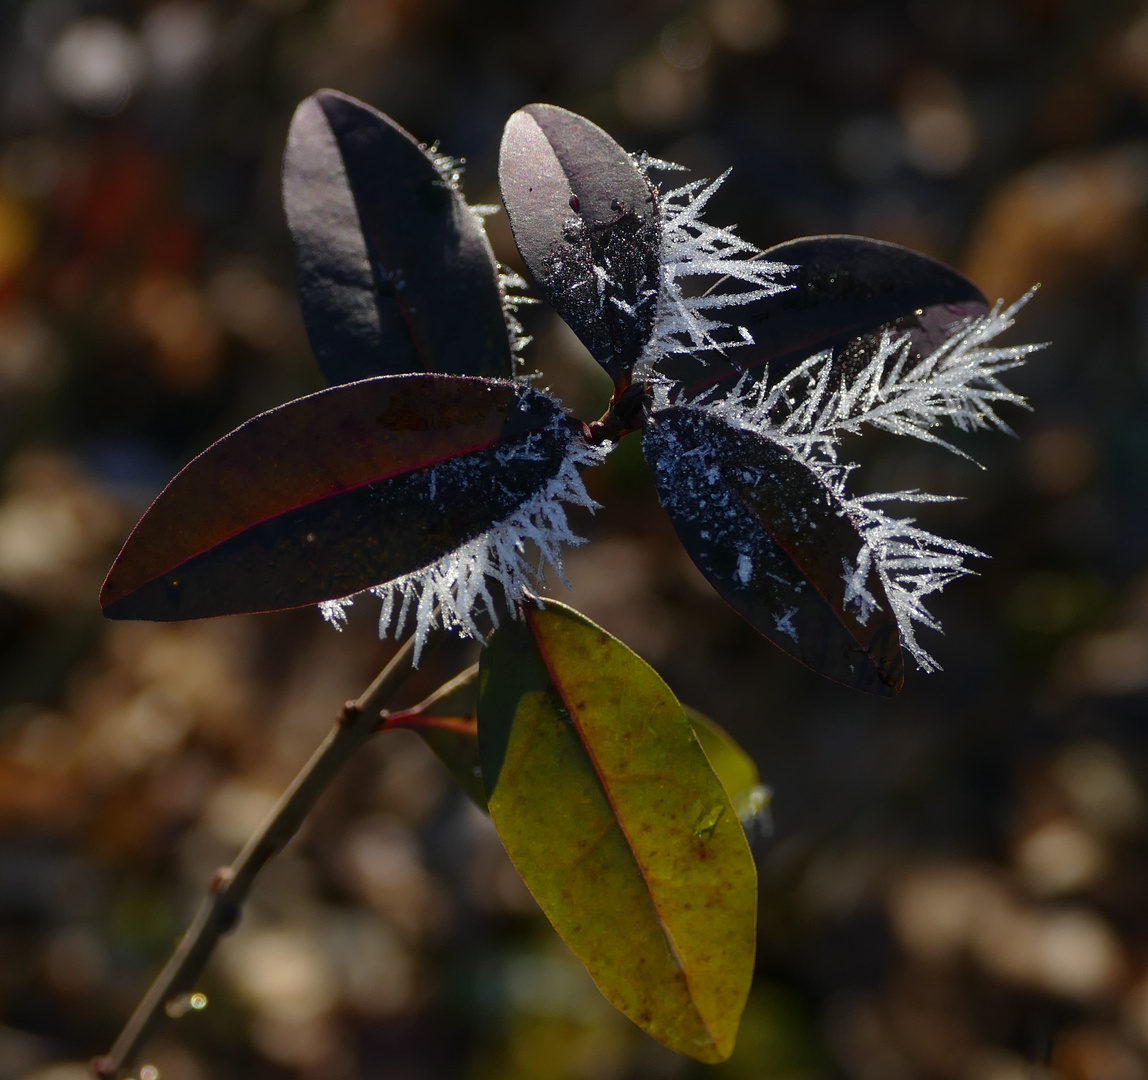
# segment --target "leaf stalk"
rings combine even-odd
[[[626,435],[644,429],[652,397],[650,386],[644,382],[631,383],[627,377],[624,383],[618,386],[604,415],[598,420],[586,426],[586,438],[593,446],[608,441],[616,442]]]

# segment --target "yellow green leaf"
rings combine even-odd
[[[526,606],[521,621],[504,624],[492,637],[481,659],[478,709],[480,757],[489,810],[510,857],[555,928],[587,968],[606,998],[646,1031],[672,1049],[706,1062],[719,1062],[730,1055],[751,981],[755,949],[756,871],[739,819],[676,698],[655,672],[623,644],[569,607],[548,600],[545,606]]]
[[[694,732],[718,778],[721,782],[739,818],[744,822],[760,813],[768,806],[771,796],[770,789],[761,783],[757,766],[751,757],[722,726],[692,707],[685,705],[684,710],[692,726]]]

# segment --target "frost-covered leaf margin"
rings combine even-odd
[[[992,428],[1012,433],[995,409],[1003,403],[1027,407],[1025,399],[1003,385],[998,376],[1020,365],[1043,344],[991,347],[993,340],[1013,325],[1017,311],[1032,297],[1032,290],[1006,309],[1000,301],[986,316],[967,320],[934,352],[914,363],[908,335],[884,333],[869,364],[851,381],[841,376],[831,349],[815,354],[772,386],[765,380],[747,388],[745,379],[727,399],[694,402],[734,423],[755,431],[785,448],[831,490],[865,541],[853,562],[841,559],[847,599],[864,620],[877,602],[865,586],[870,570],[875,570],[888,596],[904,644],[922,670],[932,673],[941,667],[916,639],[916,623],[940,631],[939,623],[924,606],[924,599],[959,577],[972,573],[963,560],[988,557],[973,547],[943,538],[916,525],[914,517],[894,518],[881,504],[953,501],[952,497],[911,490],[858,496],[847,493],[847,481],[856,464],[839,460],[840,441],[845,434],[860,434],[863,424],[934,443],[959,455],[968,456],[933,430],[947,420],[962,431]],[[663,383],[656,386],[656,403],[669,401],[674,384]]]
[[[517,314],[520,307],[537,304],[539,300],[527,294],[528,284],[517,272],[495,260],[500,300],[514,366],[517,371],[523,364],[522,352],[533,339],[526,332]],[[501,212],[503,208],[495,204],[470,203],[463,192],[462,183],[467,159],[445,154],[437,141],[431,144],[419,144],[439,173],[443,184],[457,194],[466,210],[472,215],[490,242],[485,219]]]
[[[558,418],[541,436],[566,439],[565,455],[559,470],[545,485],[507,517],[491,526],[487,531],[417,571],[365,590],[383,601],[379,619],[379,637],[401,636],[413,611],[416,665],[429,631],[438,624],[478,640],[483,636],[475,617],[483,610],[496,628],[502,613],[516,614],[518,600],[531,593],[549,565],[566,585],[561,554],[563,545],[577,546],[586,542],[571,529],[563,503],[595,511],[600,507],[585,490],[579,469],[602,463],[612,448],[611,442],[592,445]],[[319,604],[321,614],[338,630],[347,624],[347,609],[363,592]],[[524,447],[505,448],[507,459],[535,454],[530,442]],[[461,467],[459,462],[433,466],[431,470]],[[529,543],[537,550],[537,562],[531,561]],[[501,601],[491,592],[491,582],[501,591]]]
[[[638,373],[651,376],[659,359],[677,353],[697,354],[715,350],[719,351],[754,342],[747,328],[711,316],[711,312],[750,303],[793,287],[774,280],[792,268],[787,264],[759,259],[762,250],[735,234],[736,226],[719,227],[703,221],[702,212],[729,174],[729,169],[712,181],[698,180],[657,195],[661,240],[661,276],[654,327],[639,363]],[[749,286],[740,292],[686,296],[681,283],[689,277],[727,277]],[[633,161],[647,178],[650,171],[681,171],[684,167],[639,153]]]

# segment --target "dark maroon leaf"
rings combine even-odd
[[[291,124],[284,162],[283,195],[287,218],[298,249],[298,289],[309,334],[318,360],[331,383],[406,372],[429,372],[510,377],[512,361],[493,254],[479,221],[413,137],[379,111],[336,91],[322,90],[301,102]]]
[[[724,312],[725,319],[748,328],[755,344],[732,348],[725,357],[711,352],[702,359],[680,354],[659,362],[658,369],[685,386],[688,399],[715,386],[727,391],[748,371],[752,377],[780,378],[812,354],[832,347],[842,374],[854,375],[864,367],[884,329],[910,333],[911,346],[919,356],[939,346],[965,317],[986,314],[989,305],[980,290],[958,272],[936,260],[896,244],[855,236],[821,236],[796,239],[770,248],[761,257],[795,267],[783,280],[794,288]],[[712,291],[736,291],[736,283],[724,278]]]
[[[660,497],[692,559],[725,600],[774,643],[812,669],[836,681],[876,694],[895,694],[903,683],[903,661],[896,622],[880,582],[872,573],[865,585],[879,607],[862,620],[859,604],[845,601],[845,570],[854,567],[863,539],[843,513],[837,498],[805,467],[773,442],[691,405],[664,408],[649,418],[642,445],[653,471]]]
[[[515,112],[506,125],[501,146],[500,179],[502,195],[519,250],[540,291],[616,381],[630,371],[652,333],[660,276],[660,230],[656,192],[628,154],[607,133],[581,116],[551,105],[535,104]]]
[[[101,604],[108,617],[171,620],[288,608],[342,597],[424,567],[512,513],[557,473],[568,447],[566,418],[559,404],[538,390],[510,382],[437,375],[408,375],[377,378],[340,386],[296,400],[251,419],[206,450],[175,477],[136,526],[112,568],[101,592]]]

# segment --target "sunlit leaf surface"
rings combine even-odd
[[[481,660],[478,717],[481,761],[490,812],[513,862],[557,930],[584,963],[607,998],[646,1031],[675,1050],[704,1061],[721,1061],[730,1054],[752,975],[756,909],[756,872],[741,825],[680,704],[654,671],[624,645],[568,607],[547,601],[545,608],[527,607],[522,621],[505,624],[493,636]]]
[[[870,572],[865,586],[875,605],[870,609],[846,588],[863,540],[828,489],[784,450],[763,437],[693,406],[674,406],[655,413],[645,431],[642,447],[651,465],[662,502],[691,558],[724,599],[770,640],[814,670],[834,680],[871,693],[895,694],[903,683],[903,661],[896,622],[879,580]]]
[[[972,282],[945,264],[899,245],[858,236],[834,235],[799,238],[768,249],[761,258],[794,267],[778,279],[793,288],[730,310],[728,318],[748,328],[754,344],[732,348],[725,355],[707,351],[704,360],[680,353],[658,362],[659,370],[684,384],[687,398],[717,387],[719,393],[728,392],[744,374],[776,380],[813,354],[831,348],[843,374],[854,377],[872,355],[872,338],[885,329],[908,336],[918,356],[933,351],[965,318],[984,315],[989,309],[985,297]],[[741,288],[732,278],[714,286],[714,293]]]
[[[509,382],[439,375],[406,375],[363,380],[304,397],[253,418],[203,452],[175,477],[136,526],[108,575],[100,599],[108,617],[171,620],[294,607],[348,595],[421,568],[488,529],[540,490],[561,468],[567,446],[561,405],[540,391]]]
[[[465,792],[480,808],[487,808],[479,755],[476,707],[478,664],[446,684],[430,699],[407,713],[395,713],[388,721],[388,727],[409,728],[420,735]],[[682,706],[692,729],[739,817],[745,821],[761,809],[769,790],[762,787],[757,766],[751,757],[719,723],[689,706]]]
[[[513,114],[504,131],[500,160],[501,191],[520,253],[544,297],[577,334],[595,358],[615,376],[633,366],[652,331],[657,302],[661,240],[655,191],[630,157],[607,133],[583,117],[551,105],[533,104]]]
[[[497,265],[481,224],[444,172],[407,132],[377,110],[341,93],[324,89],[301,102],[290,127],[283,172],[283,201],[298,253],[297,278],[302,309],[313,348],[330,382],[340,383],[377,375],[426,372],[508,377],[513,373],[510,345],[500,300]]]

